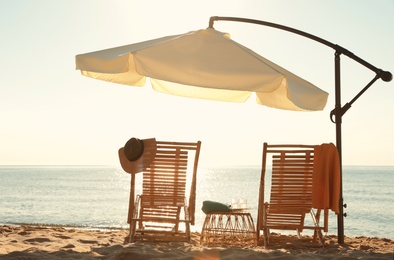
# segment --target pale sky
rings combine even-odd
[[[280,24],[301,30],[342,46],[376,67],[394,72],[394,0],[350,0],[346,1],[318,0],[254,0],[192,1],[177,0],[157,1],[149,0],[139,1],[121,0],[14,1],[0,0],[1,55],[0,102],[0,165],[119,165],[117,151],[130,137],[147,138],[155,137],[159,140],[180,141],[202,141],[201,164],[242,165],[260,165],[263,142],[317,144],[335,141],[335,125],[329,119],[330,112],[334,107],[334,50],[319,43],[288,32],[258,25],[221,21],[215,22],[215,30],[229,33],[233,39],[314,84],[330,94],[326,109],[318,112],[296,112],[279,110],[257,105],[252,98],[248,103],[230,103],[182,98],[155,92],[148,85],[141,88],[115,84],[84,77],[75,68],[75,55],[206,28],[211,16],[230,16],[261,20]],[[353,106],[344,116],[342,127],[344,165],[394,165],[392,150],[394,146],[394,80],[388,83],[378,80]],[[351,100],[375,75],[372,71],[343,55],[341,61],[342,87],[342,105]]]

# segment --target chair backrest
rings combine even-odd
[[[258,225],[260,229],[263,222],[264,198],[267,161],[272,157],[272,165],[271,186],[269,208],[269,214],[294,214],[294,220],[288,217],[282,217],[282,219],[275,218],[276,224],[280,225],[280,221],[284,226],[286,221],[303,221],[304,215],[310,211],[312,207],[312,185],[313,169],[314,149],[314,145],[270,145],[264,142],[262,169],[259,200]]]
[[[189,212],[192,224],[194,224],[195,201],[196,195],[197,170],[201,141],[193,143],[156,141],[157,147],[156,155],[150,165],[143,171],[142,202],[142,207],[147,207],[151,208],[160,207],[174,208],[185,205],[187,177],[187,173],[190,172],[191,176],[189,203]],[[188,171],[188,167],[193,168]]]

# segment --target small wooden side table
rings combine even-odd
[[[233,211],[227,212],[213,212],[206,214],[205,220],[202,229],[200,241],[201,245],[223,245],[240,246],[249,245],[253,246],[257,245],[257,236],[253,220],[250,213],[238,211]]]

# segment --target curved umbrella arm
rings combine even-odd
[[[381,69],[379,69],[350,52],[350,51],[338,45],[311,34],[289,27],[278,24],[258,20],[242,18],[234,17],[226,17],[212,16],[211,18],[210,16],[209,27],[213,28],[214,21],[231,21],[249,23],[258,24],[275,28],[291,32],[319,42],[334,49],[338,52],[347,56],[375,72],[383,81],[388,82],[392,80],[392,74],[388,71],[384,71]]]

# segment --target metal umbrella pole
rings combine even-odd
[[[289,27],[278,24],[257,20],[233,17],[224,17],[214,16],[210,18],[209,27],[213,28],[214,21],[231,21],[249,23],[272,27],[294,33],[316,41],[335,49],[335,108],[330,112],[331,121],[335,123],[336,127],[336,145],[338,150],[340,167],[340,186],[339,213],[337,217],[338,233],[338,244],[344,244],[344,217],[347,215],[343,213],[343,208],[347,206],[343,201],[342,178],[342,130],[341,132],[342,117],[351,106],[374,82],[380,78],[386,82],[392,81],[392,75],[389,71],[385,71],[379,69],[355,55],[346,49],[340,46],[308,33]],[[343,54],[347,56],[373,71],[377,74],[353,99],[342,107],[341,104],[341,87],[340,64],[340,55]]]

